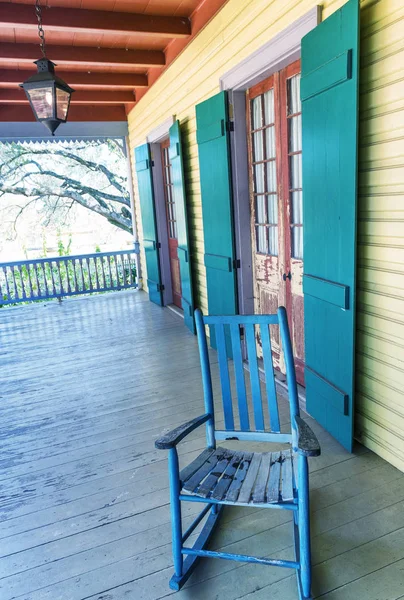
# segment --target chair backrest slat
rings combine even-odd
[[[263,354],[264,369],[266,376],[266,384],[268,407],[271,429],[274,432],[280,432],[280,426],[278,404],[272,399],[276,398],[276,391],[274,374],[273,369],[272,351],[269,330],[269,326],[261,325],[260,331]]]
[[[237,392],[240,426],[241,430],[246,431],[250,431],[250,425],[246,389],[244,374],[244,368],[242,354],[240,334],[240,327],[238,323],[231,323],[230,327],[233,358]]]
[[[195,314],[202,369],[206,413],[214,414],[213,393],[209,356],[216,356],[207,351],[206,324],[215,336],[224,418],[224,430],[217,430],[212,419],[207,428],[208,442],[212,445],[212,439],[228,439],[257,440],[277,438],[282,443],[296,437],[295,416],[299,414],[299,407],[294,363],[286,310],[281,306],[275,315],[262,315],[204,316],[198,309]],[[280,433],[280,422],[270,332],[270,326],[279,326],[286,368],[290,406],[290,419],[292,426],[292,434]],[[233,408],[232,387],[229,369],[229,362],[234,368],[237,403],[235,398]],[[249,378],[246,374],[243,351],[247,353],[249,368]],[[261,384],[260,369],[265,375],[265,391]],[[258,361],[258,343],[262,351],[262,360]],[[266,391],[268,414],[264,408],[264,397]],[[242,343],[241,326],[244,331],[244,341]],[[247,386],[247,378],[251,382]]]
[[[257,431],[265,431],[263,410],[261,392],[260,381],[257,358],[256,347],[256,341],[254,324],[248,322],[245,327],[247,347],[248,363],[249,361],[250,378],[253,406],[255,426]]]
[[[230,430],[234,429],[234,419],[232,402],[232,398],[228,365],[224,327],[223,323],[218,323],[215,329],[220,375],[224,413],[225,428]]]

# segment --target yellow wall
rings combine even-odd
[[[361,118],[360,137],[360,160],[358,274],[357,360],[356,428],[358,437],[367,446],[400,468],[404,470],[404,163],[404,3],[400,0],[381,0],[363,11],[361,38],[362,43],[360,114]]]
[[[404,302],[404,243],[399,243],[404,231],[404,190],[404,141],[404,90],[402,65],[404,60],[404,6],[402,0],[365,0],[361,3],[362,57],[360,160],[359,236],[359,272],[357,432],[365,444],[404,470]],[[135,146],[145,142],[148,133],[170,116],[176,115],[183,128],[186,187],[190,216],[190,236],[197,281],[196,291],[199,305],[206,311],[207,303],[203,257],[203,235],[195,119],[195,105],[219,91],[219,77],[257,49],[320,2],[315,0],[231,0],[190,44],[138,103],[129,115],[131,155]],[[345,0],[325,0],[323,4],[323,20],[343,4]],[[139,211],[136,177],[134,172],[137,215]],[[142,240],[141,220],[138,216],[139,235]],[[142,267],[145,274],[145,262],[142,254]]]

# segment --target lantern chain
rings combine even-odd
[[[38,23],[38,35],[40,39],[40,45],[43,56],[46,58],[45,37],[45,35],[42,24],[42,9],[41,5],[40,0],[36,0],[35,7],[35,11]]]

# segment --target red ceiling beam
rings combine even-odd
[[[165,57],[164,52],[151,50],[133,50],[71,46],[47,45],[47,57],[59,65],[68,65],[73,63],[80,64],[85,64],[85,66],[109,66],[113,67],[119,65],[130,67],[139,67],[164,66],[165,62]],[[0,42],[0,60],[5,62],[14,63],[24,61],[34,61],[39,59],[40,52],[37,44],[19,43]]]
[[[72,94],[71,102],[77,104],[118,104],[131,103],[135,102],[135,97],[133,93],[129,91],[77,91]],[[0,103],[5,104],[17,103],[24,104],[29,102],[24,91],[19,89],[13,90],[0,89]]]
[[[190,20],[184,17],[160,16],[114,12],[109,11],[54,7],[42,10],[43,24],[46,30],[65,31],[71,31],[95,34],[111,33],[124,34],[133,33],[151,35],[156,35],[169,38],[186,37],[191,34]],[[37,29],[37,22],[33,5],[18,4],[0,3],[0,23],[1,27]]]
[[[122,121],[126,122],[127,119],[124,105],[115,106],[113,105],[98,105],[96,106],[72,105],[69,111],[69,116],[68,121]],[[36,120],[29,105],[0,105],[0,122],[32,122]]]
[[[88,88],[95,88],[99,87],[106,88],[126,88],[132,90],[136,87],[147,87],[148,83],[147,75],[131,73],[111,73],[93,72],[61,71],[58,69],[56,74],[74,88],[77,86]],[[14,87],[27,79],[34,74],[35,70],[24,70],[0,69],[0,88],[9,87]]]

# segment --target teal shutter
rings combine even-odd
[[[357,173],[359,14],[359,0],[351,0],[302,39],[302,74],[301,83],[303,146],[304,244],[304,291],[307,411],[345,447],[351,451],[353,442],[355,345],[355,297]]]
[[[135,156],[136,166],[143,232],[143,242],[145,251],[147,272],[147,284],[149,291],[149,297],[151,301],[161,306],[163,305],[161,286],[161,281],[155,209],[150,148],[148,144],[143,145],[135,148]]]
[[[231,166],[229,136],[228,101],[226,92],[221,92],[196,106],[197,134],[201,188],[205,253],[204,260],[206,271],[209,315],[232,315],[237,314],[236,279],[234,267],[235,260],[233,232],[233,215],[231,181]],[[211,333],[211,343],[215,348],[215,340]]]
[[[182,306],[184,313],[184,318],[186,326],[195,334],[193,292],[188,229],[187,213],[182,152],[180,125],[178,119],[171,127],[169,131],[170,140],[169,155],[172,167],[172,173],[173,195],[176,211],[178,247],[177,251],[180,267],[180,271],[182,295]]]

